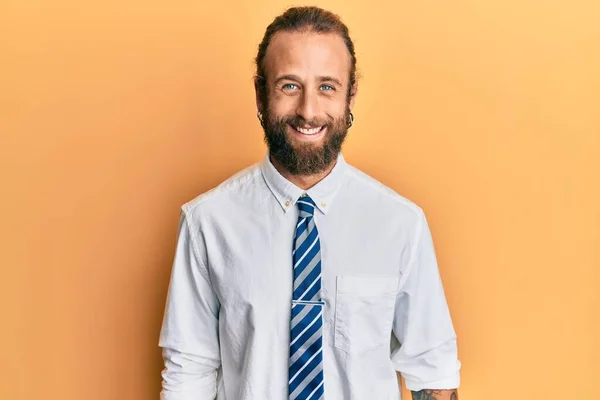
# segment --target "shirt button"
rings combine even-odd
[[[290,201],[286,201],[285,203],[286,207],[289,207],[291,203]]]
[[[321,207],[325,207],[328,205],[324,202],[320,204],[323,206]]]

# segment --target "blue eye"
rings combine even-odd
[[[333,86],[329,85],[322,85],[321,88],[322,89],[327,91],[334,90],[335,90]]]
[[[284,89],[287,89],[291,90],[297,87],[297,85],[292,83],[287,83],[289,84],[285,84],[281,87]]]

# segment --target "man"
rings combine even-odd
[[[178,240],[160,342],[164,359],[162,400],[281,400],[285,399],[376,400],[399,399],[396,370],[402,374],[414,399],[457,399],[460,363],[457,358],[456,337],[448,310],[426,219],[420,208],[345,162],[340,150],[352,121],[357,89],[354,47],[345,25],[333,14],[313,6],[288,9],[268,27],[256,57],[257,71],[255,83],[258,114],[269,150],[265,159],[183,206]]]

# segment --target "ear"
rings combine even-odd
[[[255,78],[254,81],[255,94],[255,98],[257,109],[259,112],[264,113],[264,106],[260,97],[259,84],[257,80],[261,78]]]
[[[357,91],[358,89],[358,85],[355,83],[352,88],[351,91],[349,101],[349,107],[350,111],[352,111],[354,107],[356,98]]]

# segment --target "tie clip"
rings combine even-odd
[[[303,305],[323,305],[325,304],[324,301],[320,300],[316,301],[310,301],[296,300],[292,300],[292,305],[298,304]]]

